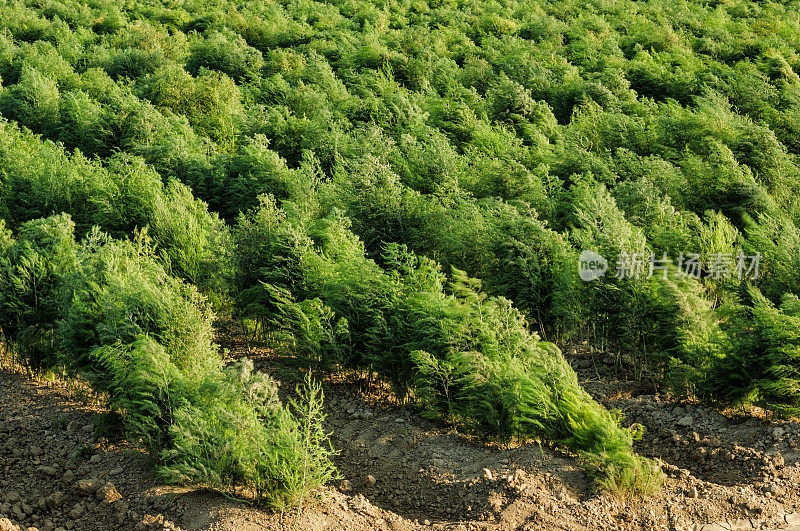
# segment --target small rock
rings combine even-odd
[[[113,503],[121,499],[121,496],[115,487],[112,482],[108,482],[98,489],[96,493],[96,497],[103,502],[108,504]]]
[[[677,422],[677,425],[683,427],[688,427],[692,426],[693,422],[693,420],[692,416],[688,415],[681,417]]]
[[[117,467],[109,471],[109,475],[117,475],[122,473],[123,472],[123,468],[121,467]]]
[[[99,454],[93,454],[90,459],[90,463],[96,464],[100,462],[102,459],[101,455]]]
[[[687,493],[687,497],[695,499],[699,496],[697,489],[695,486],[691,486]]]
[[[786,522],[789,526],[795,526],[800,525],[800,512],[793,512],[795,513],[787,514],[784,517],[784,518]]]
[[[697,460],[702,460],[706,458],[708,454],[707,453],[707,449],[703,447],[698,447],[694,449],[693,453],[693,457]]]
[[[87,432],[85,433],[93,432],[94,430],[94,426],[91,424],[87,424],[82,427],[82,431]]]
[[[339,490],[344,493],[350,492],[352,489],[349,481],[345,479],[340,484]]]
[[[785,430],[781,427],[777,427],[773,429],[772,434],[773,438],[777,440],[783,437],[785,433]]]
[[[406,419],[399,417],[395,419],[396,424],[397,423],[404,423]]]
[[[487,468],[483,468],[483,470],[484,478],[488,480],[493,480],[493,475],[491,470]]]
[[[60,491],[56,491],[47,498],[46,502],[51,509],[55,509],[61,507],[65,500],[65,495]]]
[[[69,513],[69,515],[72,519],[76,519],[80,518],[83,514],[84,510],[83,506],[79,504],[74,507]]]
[[[75,482],[76,477],[74,472],[70,470],[67,470],[62,476],[62,484],[67,485],[71,484]]]
[[[51,466],[43,466],[45,465],[37,467],[37,470],[46,474],[47,475],[51,476],[55,476],[58,472],[56,468]]]
[[[367,475],[365,479],[365,485],[370,486],[371,486],[375,485],[376,481],[375,477],[371,475]]]
[[[88,479],[83,479],[78,481],[75,485],[76,490],[80,493],[86,495],[90,494],[94,494],[102,485],[99,479],[95,478]]]

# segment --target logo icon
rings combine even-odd
[[[592,250],[584,250],[579,254],[578,265],[578,271],[580,278],[584,281],[588,282],[604,276],[608,268],[608,262],[602,255]]]

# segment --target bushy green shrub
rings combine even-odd
[[[3,90],[0,94],[0,110],[1,114],[37,131],[48,133],[54,131],[59,121],[60,93],[56,82],[41,73],[34,68],[26,65],[23,69],[17,84]]]
[[[6,123],[0,123],[5,134],[0,143],[0,166],[2,170],[3,196],[8,224],[13,228],[26,221],[62,212],[72,214],[79,236],[84,235],[95,224],[117,237],[131,234],[134,230],[147,228],[165,264],[174,275],[208,286],[223,285],[225,253],[226,230],[217,216],[208,212],[207,205],[194,198],[187,186],[172,180],[163,185],[159,175],[137,158],[123,155],[108,159],[105,166],[89,160],[79,152],[69,155],[62,148],[41,140]]]
[[[30,221],[19,227],[19,238],[12,241],[10,231],[2,225],[2,254],[0,265],[0,325],[6,338],[16,343],[19,356],[35,369],[56,366],[58,353],[57,321],[64,307],[65,279],[78,268],[77,247],[74,240],[74,224],[68,215],[61,214],[50,218]]]
[[[282,407],[277,398],[277,385],[267,375],[253,372],[251,362],[245,360],[222,371],[183,371],[175,366],[159,344],[145,336],[127,347],[105,346],[95,354],[112,377],[108,385],[112,409],[124,412],[123,418],[128,436],[142,440],[159,459],[159,475],[169,483],[199,484],[227,491],[238,484],[253,485],[257,502],[282,511],[298,505],[318,486],[336,477],[329,458],[333,453],[321,424],[323,420],[321,389],[309,379],[303,389],[298,388],[299,399],[292,399],[290,408]]]
[[[74,225],[66,214],[24,223],[15,242],[4,229],[0,264],[0,321],[6,340],[12,343],[32,368],[58,368],[87,375],[95,387],[108,393],[110,409],[121,417],[127,435],[134,441],[142,441],[155,459],[161,476],[168,481],[200,484],[224,490],[246,483],[256,487],[258,501],[281,510],[297,505],[318,486],[336,475],[329,458],[333,454],[322,426],[321,389],[309,379],[299,398],[284,408],[277,398],[277,384],[264,374],[254,372],[252,363],[245,361],[225,369],[212,339],[211,314],[195,288],[169,275],[156,259],[143,234],[135,241],[116,241],[93,229],[79,247],[74,240]]]
[[[753,256],[757,253],[761,255],[758,277],[754,282],[765,296],[775,303],[779,302],[785,293],[793,293],[800,296],[800,277],[800,233],[797,229],[797,225],[785,215],[778,215],[774,216],[762,215],[755,219],[749,216],[745,217],[745,237],[744,248],[748,255]]]
[[[733,304],[723,309],[722,314],[725,319],[721,325],[723,333],[715,343],[717,354],[708,365],[708,370],[696,377],[698,394],[704,398],[726,405],[757,404],[782,416],[796,416],[800,411],[800,398],[797,393],[800,376],[800,327],[800,302],[795,294],[786,294],[778,307],[768,300],[755,288],[750,288],[746,294],[745,304]]]
[[[540,342],[537,336],[529,332],[523,316],[507,299],[488,297],[480,291],[480,282],[455,269],[449,287],[436,262],[418,257],[399,245],[387,245],[381,258],[382,267],[366,257],[364,245],[348,229],[348,223],[337,211],[305,228],[268,201],[240,220],[250,233],[259,229],[265,239],[240,239],[234,253],[249,261],[258,246],[284,254],[270,257],[273,263],[294,264],[282,270],[300,275],[301,282],[289,276],[276,279],[274,266],[261,272],[277,284],[250,288],[268,293],[267,304],[260,307],[284,333],[290,331],[289,347],[306,358],[308,347],[318,356],[333,356],[319,361],[320,367],[340,365],[374,370],[390,383],[400,399],[417,393],[430,413],[445,418],[481,436],[503,440],[544,436],[582,453],[607,484],[623,490],[637,491],[651,489],[657,476],[647,469],[651,465],[631,455],[631,433],[580,389],[574,373],[555,346]],[[287,249],[279,245],[284,234],[307,231],[308,244]],[[291,286],[295,302],[285,290]]]
[[[193,77],[177,65],[166,65],[145,78],[139,90],[139,94],[154,104],[157,108],[170,111],[176,114],[185,116],[201,135],[206,136],[225,149],[231,149],[238,129],[238,124],[242,111],[239,88],[227,75],[201,68],[197,77]]]
[[[110,154],[111,140],[111,129],[108,116],[100,104],[92,99],[87,93],[79,90],[74,92],[68,92],[62,96],[60,106],[60,123],[56,128],[55,136],[69,149],[79,148],[86,155],[106,156]]]
[[[318,298],[302,300],[296,303],[287,291],[264,284],[264,288],[268,293],[274,310],[265,314],[272,319],[268,326],[278,331],[276,339],[283,348],[288,350],[302,365],[314,370],[334,372],[349,358],[349,330],[346,318],[336,319],[335,313]]]
[[[269,194],[282,201],[298,194],[290,192],[306,183],[298,182],[301,176],[288,168],[286,162],[276,152],[269,149],[269,140],[261,135],[257,135],[240,148],[225,163],[225,170],[227,181],[225,189],[221,191],[225,196],[224,203],[226,213],[233,217],[257,205],[259,196]]]
[[[163,65],[164,61],[163,53],[159,50],[153,51],[132,48],[119,51],[112,56],[104,67],[107,73],[114,78],[126,77],[131,79],[135,79],[155,72]]]
[[[152,249],[144,234],[135,242],[110,241],[99,233],[91,233],[83,245],[81,268],[68,282],[73,294],[67,301],[58,324],[63,350],[69,353],[70,361],[75,367],[92,370],[92,351],[99,346],[120,343],[128,345],[144,334],[153,338],[162,346],[172,363],[182,371],[203,373],[219,363],[212,342],[211,313],[196,290],[173,277],[154,259]]]
[[[192,75],[198,75],[200,68],[214,69],[226,74],[238,83],[249,81],[259,75],[264,63],[261,52],[248,46],[242,38],[231,39],[221,34],[217,33],[209,36],[204,40],[193,45],[185,69]]]

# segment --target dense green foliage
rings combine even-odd
[[[225,368],[212,342],[211,314],[197,289],[169,275],[156,260],[148,241],[141,234],[137,240],[114,240],[95,229],[80,244],[74,240],[74,224],[66,213],[21,224],[16,241],[5,234],[0,266],[0,321],[7,340],[13,342],[21,358],[36,368],[66,368],[70,373],[82,373],[97,389],[108,393],[111,410],[120,414],[128,437],[142,441],[155,459],[161,475],[171,481],[200,483],[224,489],[243,482],[257,486],[257,496],[273,507],[284,509],[333,476],[325,434],[320,431],[320,391],[309,382],[303,399],[289,408],[280,405],[275,382],[265,374],[254,372],[252,364],[246,360]]]
[[[328,370],[352,368],[373,370],[390,382],[398,398],[413,393],[430,416],[443,418],[481,437],[505,441],[543,436],[579,453],[602,483],[615,490],[648,491],[659,479],[650,463],[631,454],[633,432],[619,426],[619,421],[580,388],[575,374],[557,348],[529,331],[523,315],[504,297],[490,297],[481,291],[481,282],[454,268],[449,282],[435,261],[415,255],[397,243],[386,244],[378,262],[367,257],[363,242],[348,230],[349,222],[337,210],[327,217],[308,220],[280,209],[271,196],[262,197],[260,206],[240,216],[233,237],[237,244],[233,254],[240,271],[253,271],[256,264],[263,264],[260,274],[240,278],[244,285],[238,301],[244,313],[268,320],[267,326],[279,329],[278,344],[312,367]],[[255,256],[253,242],[260,242]]]
[[[231,300],[235,311],[314,370],[376,370],[402,398],[413,398],[430,413],[481,436],[499,438],[544,436],[581,453],[611,488],[643,489],[646,466],[631,453],[631,432],[586,395],[556,347],[587,339],[612,351],[626,351],[677,389],[721,404],[758,403],[783,415],[798,413],[796,312],[800,286],[800,4],[790,2],[542,1],[403,0],[389,4],[364,0],[126,2],[13,0],[0,11],[0,211],[3,221],[2,326],[34,366],[63,366],[92,373],[128,414],[128,423],[166,450],[172,478],[249,480],[272,492],[276,484],[257,475],[275,465],[251,457],[261,451],[243,440],[227,447],[226,437],[274,428],[285,436],[296,416],[242,396],[243,386],[218,364],[199,291],[224,309]],[[683,254],[700,256],[700,278],[684,275],[676,262],[648,278],[625,278],[624,256],[679,258]],[[611,261],[606,276],[586,283],[578,275],[578,255],[592,249]],[[761,255],[759,275],[720,274],[720,259]],[[208,461],[191,446],[216,421],[224,424]],[[248,438],[286,449],[289,464],[303,442],[272,434]],[[175,393],[186,403],[163,419],[163,397]],[[243,412],[235,420],[222,414],[225,408]],[[154,385],[174,378],[180,386]]]

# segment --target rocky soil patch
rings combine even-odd
[[[595,490],[576,458],[535,442],[508,448],[490,446],[468,439],[447,426],[424,420],[411,408],[398,405],[381,386],[345,376],[325,380],[327,425],[339,454],[335,460],[343,478],[319,492],[319,501],[307,504],[301,514],[271,515],[211,491],[164,486],[151,476],[149,456],[118,440],[100,437],[97,426],[105,426],[102,408],[92,405],[86,390],[62,383],[38,381],[11,369],[0,373],[0,530],[211,529],[532,529],[654,529],[687,530],[756,529],[800,529],[800,450],[800,423],[769,421],[751,413],[723,414],[695,404],[677,402],[641,382],[616,378],[612,362],[592,353],[575,353],[571,359],[588,391],[608,406],[621,410],[627,423],[640,423],[647,429],[636,450],[657,460],[666,476],[663,491],[645,499],[625,499]],[[223,332],[221,339],[233,357],[249,354],[264,368],[275,369],[280,364],[267,349],[256,349]]]

